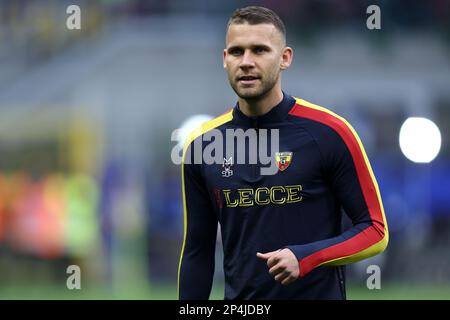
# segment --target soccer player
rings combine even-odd
[[[182,166],[182,182],[184,213],[184,240],[179,264],[178,287],[179,299],[209,299],[214,271],[217,228],[220,223],[224,254],[225,299],[346,299],[344,265],[379,254],[386,248],[388,241],[388,229],[378,186],[362,144],[356,132],[346,120],[325,108],[286,94],[281,88],[281,72],[290,66],[293,56],[293,49],[286,46],[286,32],[282,21],[274,12],[266,8],[253,6],[236,10],[229,20],[223,57],[223,63],[231,86],[238,97],[236,106],[228,112],[208,122],[193,132],[185,147]],[[235,163],[238,147],[234,148],[234,157],[225,157],[221,165],[194,162],[194,146],[198,144],[203,151],[211,143],[202,137],[213,129],[221,131],[225,140],[227,128],[247,130],[277,129],[279,133],[279,149],[272,153],[278,167],[275,174],[262,175],[262,163]],[[342,231],[342,212],[342,208],[352,222],[352,227]],[[251,148],[245,145],[245,153]]]

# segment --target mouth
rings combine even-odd
[[[238,82],[243,84],[246,85],[250,85],[255,83],[261,78],[258,76],[252,76],[248,75],[246,76],[242,76],[237,78]]]

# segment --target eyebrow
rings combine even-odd
[[[262,48],[268,50],[272,50],[271,47],[268,46],[264,44],[254,44],[249,46],[251,49],[260,48]],[[232,47],[227,48],[227,51],[231,51],[237,49],[242,49],[245,47],[237,45],[230,46]]]

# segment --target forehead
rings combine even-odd
[[[282,34],[276,28],[273,24],[261,24],[251,25],[247,23],[242,24],[232,24],[229,26],[226,38],[226,47],[236,46],[240,46],[245,47],[259,44],[263,44],[269,46],[281,45],[282,41]]]

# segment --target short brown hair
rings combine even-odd
[[[227,29],[229,28],[231,24],[240,24],[247,23],[251,25],[261,24],[265,23],[274,25],[278,31],[279,30],[282,35],[284,40],[286,40],[286,30],[283,22],[280,18],[275,12],[270,9],[264,7],[258,6],[247,6],[249,7],[240,8],[234,11],[228,22]]]

